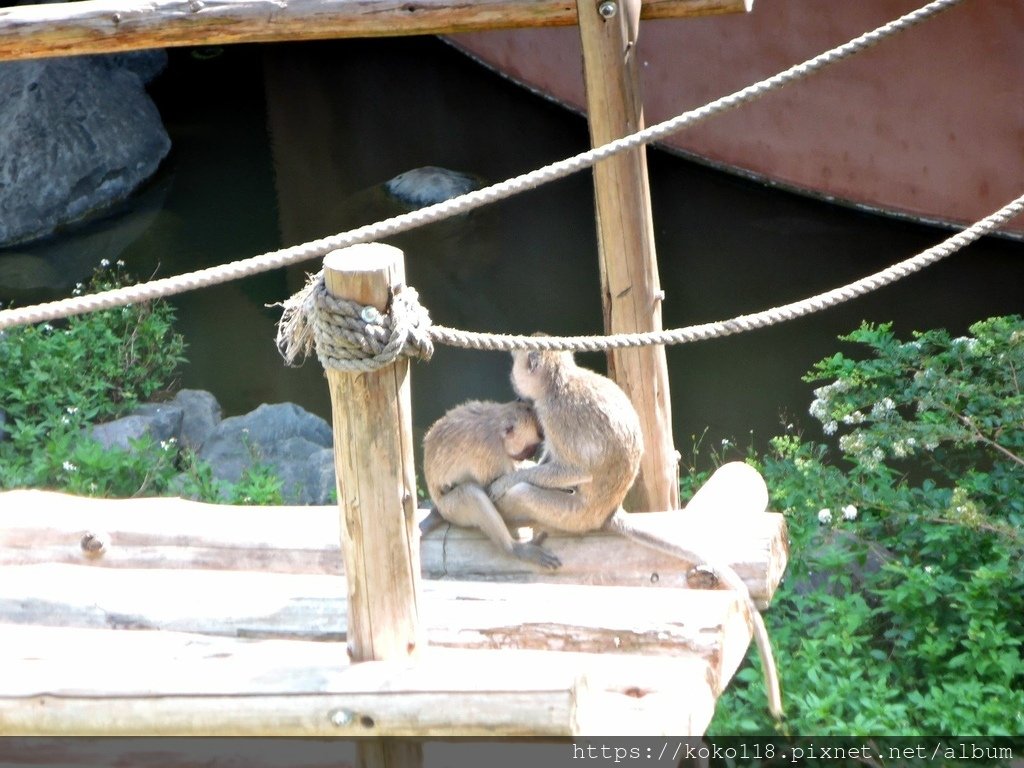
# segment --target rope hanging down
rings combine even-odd
[[[849,284],[803,300],[724,321],[701,324],[673,330],[603,336],[547,337],[477,333],[431,325],[428,313],[419,305],[415,291],[409,287],[396,294],[386,314],[380,317],[376,309],[332,298],[327,294],[322,273],[313,276],[305,289],[287,301],[278,329],[277,345],[288,364],[293,364],[315,347],[323,367],[349,371],[375,370],[394,361],[400,353],[428,360],[433,351],[432,342],[478,350],[510,351],[514,349],[601,351],[624,347],[684,344],[762,328],[825,310],[891,284],[945,258],[999,228],[1024,211],[1024,194],[998,211],[919,254]],[[336,306],[342,316],[331,319]]]
[[[631,135],[516,177],[446,201],[336,235],[231,263],[128,287],[22,308],[0,311],[0,329],[50,320],[161,298],[250,276],[325,255],[331,251],[357,244],[378,240],[479,208],[591,167],[599,161],[665,137],[722,112],[732,109],[853,55],[958,4],[964,0],[936,0],[837,47],[753,85]]]

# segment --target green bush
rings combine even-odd
[[[235,485],[214,481],[208,466],[181,452],[173,440],[158,444],[148,437],[133,442],[130,450],[106,449],[88,436],[88,426],[122,416],[140,403],[173,386],[176,369],[184,360],[184,339],[173,330],[174,309],[164,301],[154,301],[72,317],[64,322],[21,327],[0,333],[0,381],[4,382],[0,407],[6,415],[7,440],[0,441],[0,489],[20,487],[52,488],[88,496],[123,497],[180,493],[213,502],[225,498],[233,503],[272,504],[281,502],[281,484],[266,467],[256,466]],[[112,266],[104,260],[87,286],[77,286],[75,294],[105,290],[132,283],[121,262]]]
[[[918,332],[910,342],[900,342],[888,326],[865,325],[845,338],[869,353],[856,359],[839,353],[817,364],[807,379],[822,383],[809,410],[831,442],[825,446],[791,435],[773,439],[771,450],[755,461],[769,485],[773,508],[785,513],[792,541],[788,574],[765,618],[776,648],[788,718],[780,730],[792,734],[942,734],[1019,735],[1024,733],[1024,479],[1024,322],[1018,317],[1001,317],[974,324],[969,337],[952,338],[944,331]],[[716,733],[773,732],[754,655],[721,699],[712,729]]]

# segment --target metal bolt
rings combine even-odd
[[[607,20],[612,18],[617,14],[618,6],[614,0],[604,0],[598,7],[598,11],[601,17]]]
[[[338,709],[332,711],[329,716],[331,723],[337,727],[345,727],[351,725],[354,720],[354,714],[344,709]]]
[[[374,306],[366,306],[361,311],[360,316],[363,321],[368,324],[378,324],[380,321],[381,313]]]

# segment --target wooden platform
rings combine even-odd
[[[417,605],[425,638],[412,660],[349,663],[345,647],[346,588],[338,552],[338,513],[334,507],[227,508],[167,498],[105,502],[31,490],[0,494],[0,734],[414,736],[454,735],[701,734],[713,714],[715,700],[745,656],[750,637],[747,609],[729,592],[685,589],[686,564],[668,562],[614,536],[554,537],[548,543],[566,564],[564,573],[536,573],[501,557],[473,531],[438,530],[422,542],[423,575],[445,574],[445,579],[425,581]],[[692,544],[727,539],[732,561],[762,602],[769,601],[785,566],[786,534],[781,515],[752,515],[745,524],[701,513],[673,512],[643,516],[650,525],[674,528]],[[88,531],[109,542],[100,554],[87,555],[80,544]]]

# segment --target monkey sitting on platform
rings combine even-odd
[[[450,410],[429,428],[424,438],[424,473],[429,493],[436,508],[420,523],[421,534],[426,534],[444,520],[457,525],[477,528],[509,555],[552,570],[562,563],[557,557],[540,545],[544,537],[528,542],[517,541],[487,495],[486,488],[500,476],[529,465],[543,439],[534,411],[530,405],[521,401],[502,403],[471,401]]]
[[[581,533],[607,529],[643,545],[681,559],[709,566],[717,579],[736,591],[748,606],[753,623],[754,637],[762,659],[770,710],[777,719],[783,715],[776,667],[765,625],[745,584],[729,565],[718,563],[636,526],[620,505],[638,474],[643,447],[640,419],[628,397],[611,379],[577,365],[570,352],[544,351],[517,351],[513,353],[512,384],[518,396],[532,403],[544,437],[545,450],[542,462],[503,475],[490,485],[488,492],[506,525],[530,526],[545,532]]]

